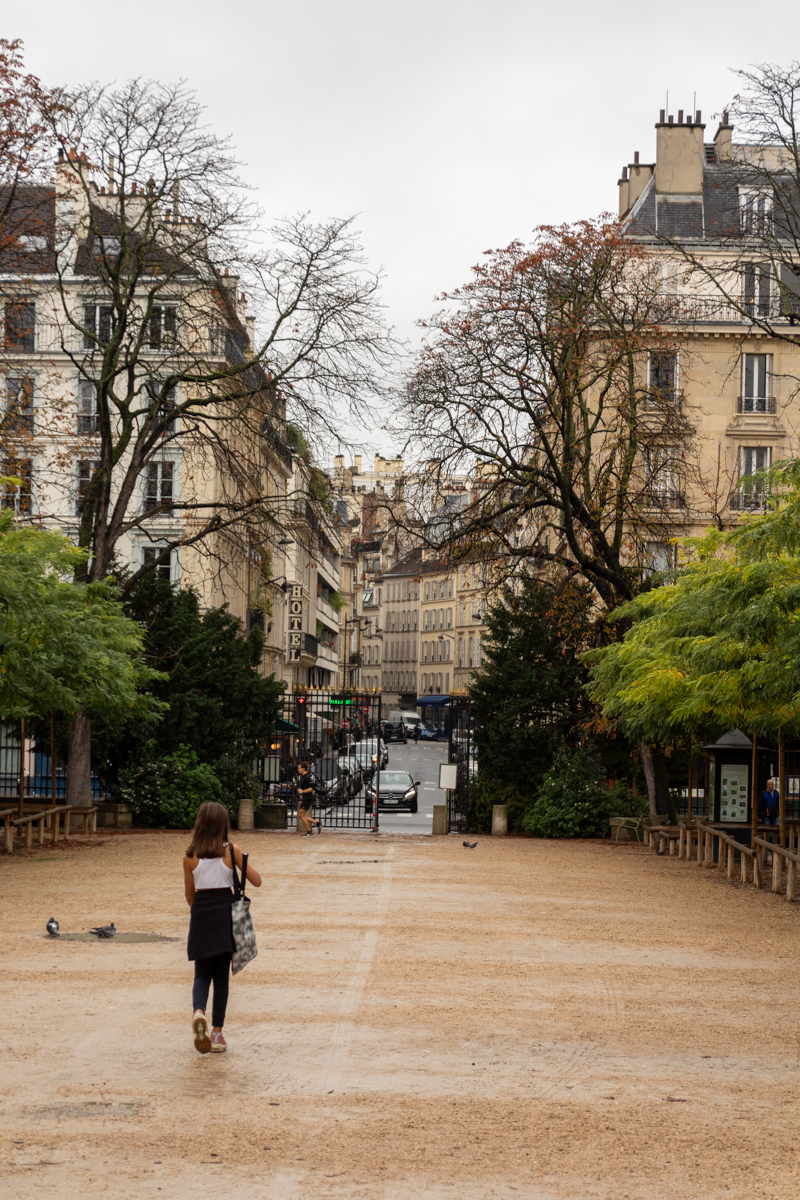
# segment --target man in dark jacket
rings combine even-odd
[[[761,796],[761,806],[762,811],[759,815],[765,824],[774,825],[779,825],[779,794],[774,785],[774,780],[771,778],[766,781],[766,789]]]

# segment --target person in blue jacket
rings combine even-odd
[[[761,797],[761,808],[762,812],[759,814],[763,822],[770,825],[779,825],[779,794],[774,785],[774,780],[771,778],[766,781],[766,788]]]

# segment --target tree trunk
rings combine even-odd
[[[664,756],[660,750],[641,741],[638,746],[648,791],[650,813],[651,817],[668,814],[670,823],[677,824],[677,818],[669,789],[668,778]]]
[[[89,718],[80,713],[68,727],[67,782],[66,804],[73,806],[84,806],[91,803],[91,726]]]
[[[650,816],[654,818],[658,813],[656,775],[652,749],[642,740],[639,744],[640,756],[648,793]]]

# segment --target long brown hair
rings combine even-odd
[[[228,810],[222,805],[215,802],[206,802],[200,808],[196,817],[190,844],[186,852],[187,857],[209,858],[224,857],[224,844],[230,840]]]

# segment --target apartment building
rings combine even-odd
[[[792,168],[782,147],[737,143],[726,112],[709,142],[700,112],[674,117],[663,110],[655,127],[655,159],[641,163],[638,151],[619,179],[619,210],[627,236],[637,242],[661,274],[660,324],[672,337],[675,348],[646,356],[647,385],[684,414],[693,431],[690,445],[664,444],[650,473],[649,486],[668,512],[664,539],[647,545],[645,567],[667,567],[674,554],[668,533],[697,533],[709,524],[726,527],[743,511],[757,511],[765,501],[762,484],[742,478],[781,459],[795,457],[800,447],[800,345],[782,339],[800,319],[800,283],[784,265],[793,235],[773,212],[774,180],[790,181]]]
[[[418,644],[420,620],[420,576],[421,556],[418,549],[386,569],[382,574],[380,587],[383,658],[381,682],[387,707],[413,708],[418,694]]]
[[[108,553],[134,573],[148,565],[169,581],[196,587],[205,607],[226,603],[247,628],[258,623],[267,637],[262,669],[282,676],[287,658],[285,592],[275,582],[285,575],[285,524],[293,471],[293,453],[286,444],[285,407],[262,371],[252,369],[244,387],[236,375],[253,338],[253,322],[237,278],[214,269],[200,216],[188,218],[175,201],[168,211],[155,212],[149,190],[89,179],[89,166],[75,153],[58,159],[53,185],[21,186],[5,218],[5,235],[0,253],[3,335],[0,368],[2,471],[23,481],[4,490],[1,503],[40,526],[60,529],[76,542],[102,475],[101,460],[111,444],[122,449],[112,468],[107,503],[113,516]],[[114,270],[134,280],[125,326],[109,298]],[[218,380],[203,395],[205,416],[183,414],[182,404],[197,399],[205,377]],[[151,218],[156,221],[145,240],[138,230]],[[125,264],[138,254],[142,263],[138,274]],[[236,519],[251,508],[258,516]],[[107,552],[95,543],[95,556]]]

